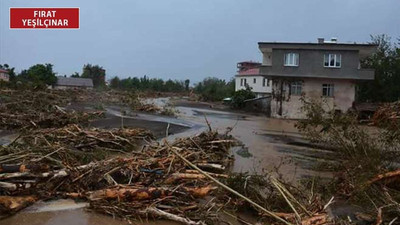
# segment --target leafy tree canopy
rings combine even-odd
[[[399,44],[393,44],[390,37],[386,35],[378,35],[374,36],[371,36],[371,43],[377,44],[378,48],[376,53],[362,62],[362,66],[365,68],[370,68],[375,69],[375,79],[371,81],[362,82],[359,86],[357,93],[357,97],[358,101],[383,102],[391,102],[400,100],[400,50],[398,46],[400,43],[400,39],[398,39]]]
[[[53,71],[53,66],[54,65],[46,63],[48,64],[37,64],[33,66],[32,66],[27,70],[23,70],[18,76],[19,79],[26,81],[31,82],[35,85],[42,85],[46,84],[47,85],[51,85],[55,84],[57,80],[56,75]]]
[[[202,99],[206,101],[219,101],[227,97],[231,97],[235,91],[235,83],[234,79],[228,82],[224,80],[213,77],[207,77],[209,78],[205,78],[202,82],[197,83],[194,88],[194,89],[196,93],[201,95]]]
[[[95,88],[98,87],[104,87],[105,85],[105,75],[106,77],[105,71],[102,66],[97,65],[86,64],[83,68],[83,72],[81,76],[83,78],[90,78],[93,80],[93,84]]]

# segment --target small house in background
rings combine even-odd
[[[1,69],[0,70],[0,81],[3,81],[8,82],[9,80],[9,75],[7,70]]]
[[[92,79],[88,78],[81,78],[65,77],[59,76],[58,78],[57,76],[57,81],[55,85],[54,86],[55,89],[92,89],[93,87],[93,83]]]
[[[265,97],[270,95],[272,90],[271,85],[268,79],[259,73],[260,66],[263,64],[257,62],[247,61],[237,63],[238,72],[235,78],[235,91],[246,89],[248,86],[256,95],[256,97]]]

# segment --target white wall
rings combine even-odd
[[[334,108],[345,112],[352,107],[352,105],[355,99],[355,83],[349,80],[327,79],[310,79],[302,78],[303,82],[302,91],[306,98],[310,98],[321,101],[324,101],[328,104],[323,105],[328,109],[332,109]],[[295,119],[304,118],[305,114],[301,111],[302,103],[300,100],[301,96],[291,95],[288,99],[288,101],[282,101],[282,118],[288,118]],[[334,84],[334,90],[333,97],[322,97],[322,84]],[[279,102],[273,97],[271,104],[271,117],[280,117],[278,114],[279,107]],[[274,82],[273,88],[274,90],[278,89]],[[286,87],[286,90],[289,90],[289,87]]]
[[[256,76],[245,75],[241,76],[236,76],[235,79],[235,91],[236,91],[247,88],[246,87],[243,83],[243,86],[239,85],[241,84],[241,79],[246,79],[247,83],[247,85],[251,88],[254,93],[271,93],[272,89],[272,82],[265,78],[266,80],[265,86],[263,86],[263,81],[264,77],[262,76]],[[254,79],[256,79],[256,83],[254,83]],[[269,82],[269,87],[268,85]]]

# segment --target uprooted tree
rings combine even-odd
[[[399,133],[400,127],[400,118],[396,113],[399,107],[389,107],[375,116],[375,124],[380,128],[372,127],[360,126],[357,120],[356,114],[350,113],[339,113],[333,108],[328,109],[325,105],[316,102],[312,100],[307,100],[303,98],[304,105],[302,109],[306,114],[306,119],[300,120],[297,124],[298,129],[304,133],[311,141],[325,147],[333,148],[337,155],[337,163],[333,164],[334,172],[334,178],[329,185],[320,187],[341,198],[348,200],[350,203],[360,205],[367,211],[372,212],[377,211],[378,215],[385,221],[392,221],[400,211],[400,171],[399,167],[400,157],[400,137]]]

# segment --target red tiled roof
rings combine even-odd
[[[261,63],[254,61],[240,61],[242,62],[238,62],[238,64],[242,63],[243,65],[243,63],[248,64],[261,64]]]
[[[4,73],[8,73],[8,71],[3,69],[0,69],[0,72]]]
[[[240,71],[239,70],[238,75],[259,75],[259,68],[254,68],[246,70],[242,71]]]

